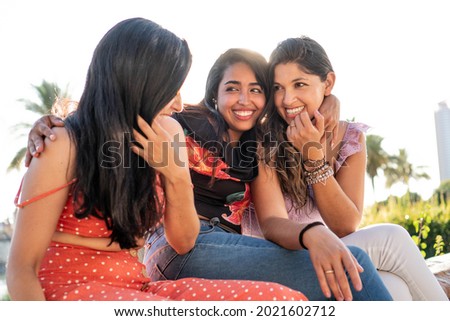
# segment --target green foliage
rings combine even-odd
[[[388,164],[384,170],[384,174],[386,178],[386,187],[390,188],[397,183],[401,183],[409,187],[409,183],[411,178],[416,180],[421,179],[430,179],[430,176],[426,172],[422,171],[422,167],[415,168],[412,163],[408,162],[408,155],[405,149],[400,149],[397,155],[388,155]]]
[[[38,117],[52,113],[52,106],[58,98],[70,98],[67,86],[65,90],[63,90],[55,83],[49,82],[44,79],[40,85],[31,85],[36,91],[38,99],[37,101],[32,101],[28,99],[17,99],[24,104],[25,109],[36,114]],[[26,147],[22,147],[16,154],[11,161],[8,167],[8,171],[20,169],[26,153]],[[11,129],[18,137],[26,136],[32,127],[33,124],[29,123],[23,123],[23,122],[13,126]]]
[[[424,213],[417,219],[413,221],[413,225],[415,230],[415,235],[412,235],[412,238],[420,250],[423,257],[426,257],[426,252],[424,251],[428,248],[426,241],[428,237],[430,230],[429,224],[431,223],[431,219],[429,215],[426,213]]]
[[[445,244],[443,239],[441,235],[437,235],[435,241],[435,245],[434,243],[433,247],[435,250],[435,256],[443,255],[444,253],[444,246]]]
[[[366,171],[371,180],[372,188],[375,190],[374,178],[378,176],[380,170],[384,169],[388,161],[388,155],[386,151],[382,147],[382,142],[384,138],[380,136],[374,135],[366,135],[367,162]]]
[[[434,197],[428,201],[424,201],[412,194],[407,193],[404,197],[399,197],[391,196],[385,201],[377,203],[372,206],[365,209],[362,225],[363,226],[379,223],[393,223],[401,225],[407,230],[425,258],[450,252],[450,204],[437,203]]]
[[[408,155],[406,149],[399,149],[398,154],[390,155],[382,148],[383,137],[375,135],[367,135],[366,139],[367,159],[366,172],[369,177],[370,178],[373,190],[375,190],[375,177],[379,176],[380,171],[384,173],[386,187],[389,188],[398,183],[406,185],[409,189],[410,180],[429,179],[431,178],[424,170],[423,166],[415,167],[408,159]]]
[[[441,205],[445,206],[450,203],[450,180],[445,180],[447,181],[442,182],[439,187],[435,190],[432,197],[435,202],[439,205]]]

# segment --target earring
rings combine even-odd
[[[214,107],[217,112],[218,109],[217,100],[214,98],[212,100],[214,104]]]

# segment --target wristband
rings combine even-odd
[[[320,168],[326,164],[325,156],[321,159],[315,160],[311,160],[307,159],[303,161],[303,166],[307,172],[311,172],[316,170]],[[305,168],[309,168],[309,170],[307,169]]]
[[[304,233],[311,228],[315,226],[320,225],[324,226],[323,222],[317,221],[315,222],[310,223],[303,228],[299,234],[299,242],[302,248],[306,250],[308,250],[308,248],[304,245],[303,240]]]

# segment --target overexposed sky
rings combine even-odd
[[[197,102],[202,98],[207,72],[220,53],[231,47],[244,47],[258,51],[267,57],[278,42],[291,36],[308,35],[323,45],[332,61],[337,77],[334,93],[341,100],[341,115],[343,119],[355,119],[373,126],[369,133],[384,137],[384,149],[393,154],[400,148],[406,148],[411,162],[417,166],[425,166],[432,179],[428,181],[411,182],[411,189],[428,198],[439,184],[439,177],[434,122],[434,111],[440,101],[450,98],[450,11],[447,1],[385,0],[369,1],[353,0],[280,0],[276,1],[232,0],[176,0],[83,1],[47,0],[9,0],[0,2],[0,104],[3,115],[3,124],[0,129],[0,221],[11,216],[14,209],[13,200],[24,171],[6,173],[7,166],[17,150],[25,144],[25,138],[18,139],[9,127],[19,122],[33,122],[38,116],[28,113],[17,98],[36,99],[31,84],[40,84],[43,79],[57,83],[61,87],[69,86],[74,98],[78,98],[83,88],[86,73],[94,48],[102,36],[116,23],[127,18],[139,16],[153,20],[188,40],[194,57],[193,67],[183,89],[184,102]],[[374,195],[369,183],[366,189],[366,204],[385,198],[389,193],[404,194],[405,188],[399,185],[387,192],[380,178]]]

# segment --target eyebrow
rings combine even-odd
[[[290,81],[290,83],[294,83],[299,81],[308,80],[308,78],[300,77],[298,78],[296,78]],[[279,82],[274,82],[274,84],[279,84]]]
[[[241,82],[236,80],[230,80],[226,82],[225,81],[224,85],[230,84],[241,85]],[[260,86],[261,88],[261,84],[257,82],[254,82],[250,83],[250,85],[255,86]]]
[[[308,78],[300,77],[295,79],[294,79],[290,82],[296,82],[304,80],[308,80]]]

